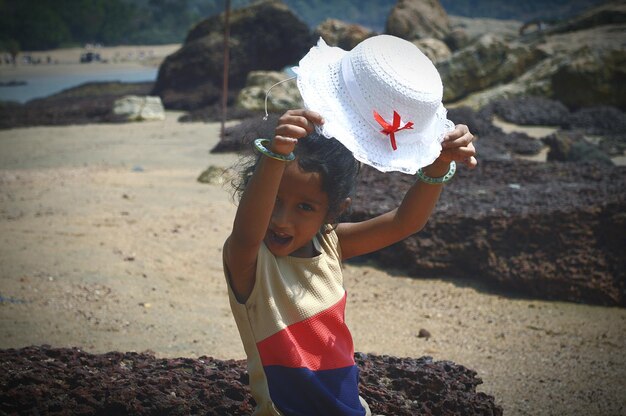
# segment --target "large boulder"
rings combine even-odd
[[[495,100],[507,99],[531,95],[540,96],[560,101],[571,109],[602,105],[610,105],[626,110],[626,49],[606,38],[600,45],[598,35],[606,32],[608,28],[591,30],[592,33],[574,33],[570,41],[573,46],[565,50],[543,47],[534,49],[535,53],[550,53],[547,57],[531,67],[520,76],[507,82],[489,86],[481,90],[474,88],[472,93],[464,97],[457,94],[458,79],[450,83],[451,91],[446,92],[448,100],[458,100],[457,105],[464,105],[474,108],[480,108]],[[454,70],[459,71],[465,70],[462,62]],[[443,61],[444,66],[449,61]]]
[[[539,62],[532,60],[522,73],[514,77],[502,77],[498,83],[481,82],[479,88],[465,89],[470,94],[464,96],[462,90],[458,90],[456,82],[452,81],[446,97],[448,101],[459,100],[458,104],[478,108],[482,107],[494,100],[531,95],[536,95],[554,99],[562,102],[571,109],[600,105],[612,105],[626,110],[626,50],[624,46],[624,32],[626,28],[626,3],[622,1],[605,3],[561,23],[531,36],[524,36],[514,41],[510,45],[521,44],[530,49],[540,58]],[[470,73],[469,78],[476,72],[475,63],[460,61],[454,54],[447,65],[454,63],[454,74]],[[471,45],[458,53],[467,54],[476,47]],[[482,67],[477,73],[483,78],[482,71],[490,71]],[[468,85],[477,84],[467,78]],[[442,76],[446,88],[446,77]]]
[[[123,117],[126,121],[148,121],[165,120],[165,112],[160,97],[156,96],[146,96],[128,95],[119,99],[114,102],[113,111],[115,115]]]
[[[568,62],[557,67],[551,78],[552,88],[552,97],[557,98],[571,108],[578,108],[599,105],[612,105],[626,110],[626,49],[622,43],[622,47],[597,49],[583,48],[570,55]]]
[[[433,38],[442,40],[446,38],[450,31],[450,22],[447,14],[441,4],[439,0],[399,0],[392,9],[386,22],[385,33],[409,40],[425,38]]]
[[[112,352],[97,355],[87,353],[76,348],[56,348],[42,346],[0,350],[0,360],[3,370],[0,374],[0,414],[91,415],[215,415],[228,416],[252,414],[255,405],[249,390],[249,379],[245,360],[220,360],[205,356],[197,358],[156,358],[151,354]],[[420,414],[452,414],[453,410],[463,409],[461,413],[471,415],[502,416],[502,408],[496,404],[493,397],[475,390],[482,382],[476,372],[449,361],[434,361],[429,357],[414,359],[356,353],[355,360],[360,372],[360,394],[369,404],[373,414],[404,416]]]
[[[230,18],[230,56],[229,87],[237,91],[245,85],[247,74],[253,70],[281,70],[287,65],[296,64],[315,42],[307,25],[303,22],[281,2],[277,0],[266,0],[232,12]],[[166,108],[184,109],[189,110],[207,106],[220,100],[223,80],[224,14],[203,20],[190,31],[181,49],[166,58],[160,68],[153,93],[161,97]]]
[[[448,59],[452,53],[450,49],[446,43],[441,40],[436,39],[432,38],[424,38],[411,41],[434,63]]]
[[[329,46],[337,46],[345,50],[350,50],[362,41],[377,34],[376,33],[358,24],[353,24],[334,19],[328,19],[323,22],[315,29],[314,33],[316,37],[322,37]]]
[[[260,112],[265,110],[266,95],[267,97],[267,107],[268,111],[277,112],[295,108],[303,108],[303,103],[295,79],[289,81],[290,75],[284,72],[272,71],[251,71],[248,76],[245,88],[240,91],[237,100],[237,106],[243,109]]]
[[[518,42],[511,42],[495,34],[487,33],[471,45],[455,53],[448,59],[437,63],[437,67],[440,73],[444,87],[444,101],[450,102],[458,100],[473,92],[479,91],[495,85],[510,82],[523,74],[530,68],[546,56],[540,50]]]

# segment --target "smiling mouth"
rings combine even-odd
[[[269,230],[268,233],[269,240],[273,243],[279,245],[285,245],[289,243],[293,238],[292,236],[282,233],[278,233],[272,230]]]

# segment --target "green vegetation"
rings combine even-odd
[[[223,11],[225,2],[221,0],[0,0],[0,49],[7,51],[49,49],[69,45],[80,45],[85,43],[120,44],[157,44],[182,42],[192,26],[207,17]],[[511,2],[499,0],[440,0],[449,14],[472,17],[488,17],[506,19],[529,20],[537,18],[555,19],[571,15],[603,0],[527,0],[523,2]],[[302,20],[313,27],[330,17],[361,24],[382,33],[388,15],[396,0],[283,0]],[[233,0],[230,7],[237,8],[250,4],[253,0]]]
[[[9,42],[16,42],[21,49],[48,49],[71,43],[93,41],[112,43],[123,41],[130,32],[132,28],[126,16],[132,15],[132,6],[120,0],[4,0],[0,0],[0,41],[6,50]]]

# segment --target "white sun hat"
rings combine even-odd
[[[350,150],[356,159],[372,166],[383,172],[396,171],[413,174],[419,169],[430,164],[440,155],[442,138],[455,127],[447,117],[447,111],[442,103],[443,87],[440,75],[431,61],[413,44],[400,38],[388,35],[379,35],[364,40],[349,52],[337,47],[330,47],[320,38],[317,45],[312,48],[293,69],[297,76],[297,84],[306,108],[320,113],[326,122],[317,131],[327,137],[334,137]]]

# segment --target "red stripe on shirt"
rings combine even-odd
[[[270,366],[275,365],[293,368],[307,368],[313,371],[335,369],[354,365],[354,349],[352,339],[345,322],[346,292],[342,299],[331,307],[309,318],[291,325],[284,329],[257,343],[257,346],[263,366]]]

